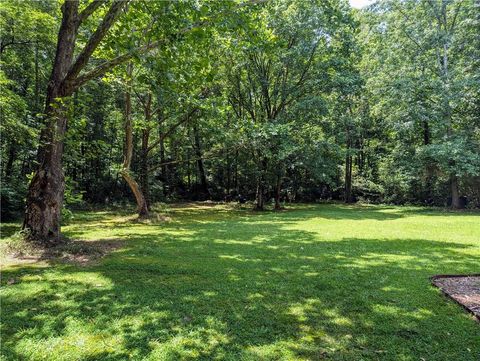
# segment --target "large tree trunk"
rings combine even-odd
[[[28,189],[25,216],[23,226],[27,238],[45,244],[60,242],[60,233],[61,211],[63,205],[64,185],[64,177],[62,167],[63,143],[66,127],[66,102],[74,90],[64,86],[63,81],[72,61],[76,36],[76,29],[78,2],[74,1],[66,1],[62,8],[63,18],[58,37],[56,55],[47,91],[45,110],[45,125],[41,133],[38,154],[39,167],[32,180]]]
[[[59,100],[53,100],[50,95],[46,100],[51,102],[46,107],[47,124],[42,132],[41,137],[41,145],[38,151],[39,167],[32,180],[29,186],[27,196],[27,202],[23,227],[27,238],[45,244],[60,242],[60,234],[61,212],[63,206],[64,186],[64,176],[62,166],[63,144],[63,139],[65,134],[67,118],[66,113],[66,106],[67,98],[58,97]]]
[[[45,123],[40,136],[40,143],[38,151],[38,160],[39,166],[29,186],[23,228],[27,239],[45,244],[54,244],[60,241],[60,227],[64,193],[64,178],[62,166],[63,144],[66,128],[68,103],[70,97],[79,86],[96,76],[100,76],[113,67],[119,62],[107,62],[108,64],[94,69],[79,80],[79,74],[86,66],[91,56],[128,2],[118,0],[113,2],[101,22],[88,40],[76,59],[73,61],[76,38],[80,25],[96,10],[102,5],[103,1],[94,1],[89,3],[82,12],[78,12],[79,0],[68,0],[62,6],[62,21],[59,31],[55,58],[47,89],[44,117]],[[122,61],[129,57],[123,57]]]

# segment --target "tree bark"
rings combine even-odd
[[[56,55],[47,91],[45,110],[45,125],[41,132],[38,154],[39,167],[29,185],[23,229],[26,234],[26,238],[46,245],[60,241],[61,210],[63,205],[64,183],[64,176],[62,167],[63,139],[65,134],[67,117],[67,99],[73,91],[62,86],[63,80],[72,61],[76,36],[76,18],[78,10],[78,1],[66,1],[62,7],[63,17],[58,37]]]
[[[450,179],[451,187],[451,191],[452,201],[451,205],[453,209],[458,209],[462,207],[460,200],[458,183],[458,179],[455,175],[451,175]]]

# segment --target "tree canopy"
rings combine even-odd
[[[251,201],[256,209],[281,208],[283,202],[333,200],[480,208],[480,64],[479,7],[469,0],[381,0],[361,10],[352,9],[345,0],[313,1],[278,0],[198,1],[164,1],[70,0],[61,5],[51,0],[27,1],[9,0],[0,2],[1,104],[1,142],[2,218],[14,217],[26,207],[24,229],[34,239],[46,241],[60,239],[60,222],[68,219],[70,207],[94,204],[123,204],[136,201],[140,216],[147,216],[152,203],[185,200]]]

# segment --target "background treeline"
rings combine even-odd
[[[94,63],[126,49],[141,49],[134,57],[100,79],[89,82],[75,92],[70,103],[63,161],[66,182],[65,199],[67,205],[144,202],[145,212],[153,202],[185,200],[251,200],[259,210],[267,206],[281,207],[283,201],[316,201],[324,199],[465,207],[480,207],[480,6],[473,0],[381,1],[360,12],[351,9],[346,1],[286,1],[252,2],[251,7],[233,2],[132,2],[112,30],[111,37],[92,54]],[[37,167],[37,151],[46,89],[56,49],[56,42],[62,16],[57,1],[7,1],[0,2],[1,102],[1,179],[2,219],[22,211],[29,179]],[[94,28],[102,16],[101,12],[92,17],[76,41],[81,42],[90,37],[88,26]]]

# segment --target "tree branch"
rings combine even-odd
[[[77,72],[73,81],[73,86],[77,88],[92,79],[102,76],[107,72],[116,66],[125,62],[132,58],[136,52],[151,50],[157,47],[166,41],[165,39],[158,41],[135,48],[131,52],[123,54],[101,64],[90,71],[87,72],[82,75],[78,75],[82,68]],[[213,18],[208,21],[202,21],[183,28],[178,31],[177,35],[182,35],[201,27],[213,21]],[[238,9],[248,5],[256,5],[266,3],[268,0],[250,0],[239,4],[234,9]],[[129,1],[116,0],[116,2],[125,3]]]
[[[93,14],[100,6],[108,2],[106,1],[108,0],[93,0],[84,10],[79,13],[77,23],[77,28],[81,25],[83,21]]]
[[[102,40],[108,31],[113,26],[121,11],[129,1],[115,0],[108,11],[101,23],[87,42],[85,46],[69,70],[65,78],[65,83],[73,82],[81,71],[86,65],[91,56]]]
[[[192,110],[183,117],[176,123],[173,125],[164,133],[153,143],[149,146],[147,150],[147,154],[152,150],[171,134],[181,125],[187,122],[199,109],[198,107],[194,107]]]
[[[0,55],[8,46],[15,45],[26,45],[31,44],[36,42],[34,41],[29,40],[23,41],[17,41],[11,40],[10,42],[6,42],[0,41]]]
[[[114,58],[99,65],[90,71],[83,74],[77,77],[74,81],[73,85],[76,89],[81,86],[90,80],[96,78],[100,77],[116,66],[121,64],[127,61],[133,57],[133,53],[127,53]]]

